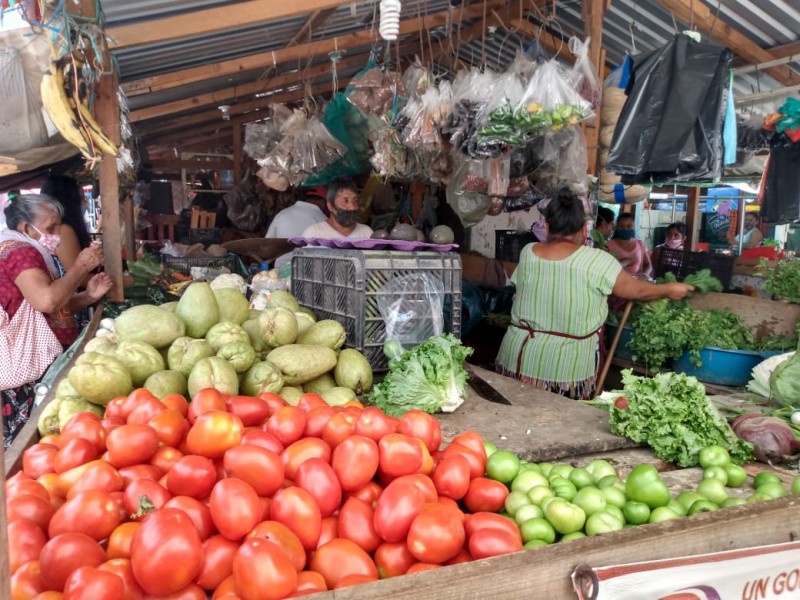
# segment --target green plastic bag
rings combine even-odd
[[[778,133],[782,133],[787,130],[800,128],[800,100],[793,98],[787,98],[785,102],[781,107],[778,112],[784,115],[776,124],[776,130]]]

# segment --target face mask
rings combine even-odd
[[[674,249],[681,249],[683,245],[683,241],[680,239],[668,239],[670,240],[666,240],[665,244],[667,248]]]
[[[631,240],[635,239],[635,230],[629,229],[631,230],[616,230],[614,234],[614,239],[627,240]]]
[[[56,250],[60,244],[61,239],[60,235],[56,234],[47,234],[43,233],[37,228],[31,224],[31,227],[39,233],[41,237],[38,242],[43,248],[51,254],[55,254]]]
[[[359,210],[349,210],[337,209],[334,215],[335,220],[343,227],[347,228],[352,227],[357,223],[358,214]]]
[[[745,225],[745,230],[749,231],[755,228],[755,224],[751,222],[746,222]]]

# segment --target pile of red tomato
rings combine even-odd
[[[159,400],[142,388],[110,402],[102,419],[88,412],[75,416],[57,436],[48,436],[24,452],[22,470],[6,482],[12,598],[111,600],[151,598],[187,599],[230,598],[265,600],[299,596],[521,550],[521,537],[515,522],[494,513],[502,508],[509,490],[502,484],[484,477],[486,455],[482,439],[474,432],[464,432],[442,451],[440,425],[431,415],[414,409],[398,419],[356,402],[343,407],[329,407],[317,394],[304,394],[298,406],[289,406],[276,394],[228,397],[211,388],[201,391],[190,402],[174,394]]]

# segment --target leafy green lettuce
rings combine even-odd
[[[616,405],[610,405],[610,423],[612,433],[649,445],[658,457],[682,467],[698,466],[698,456],[701,449],[710,445],[719,445],[727,449],[733,461],[739,464],[752,460],[752,445],[738,438],[723,417],[707,398],[704,388],[694,377],[669,372],[656,375],[652,378],[634,376],[629,369],[623,372],[624,395],[628,407],[618,409]]]
[[[375,385],[368,397],[370,403],[380,408],[386,413],[393,416],[401,416],[411,409],[416,409],[431,413],[439,411],[452,412],[465,400],[468,376],[463,367],[464,360],[472,353],[472,349],[463,346],[458,338],[450,334],[439,335],[434,336],[390,362],[388,372],[382,381]]]

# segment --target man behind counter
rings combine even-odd
[[[302,237],[307,238],[336,239],[369,239],[373,232],[371,228],[357,222],[359,213],[358,188],[351,178],[334,179],[328,186],[327,195],[327,204],[330,214],[327,220],[311,225],[304,230]]]

